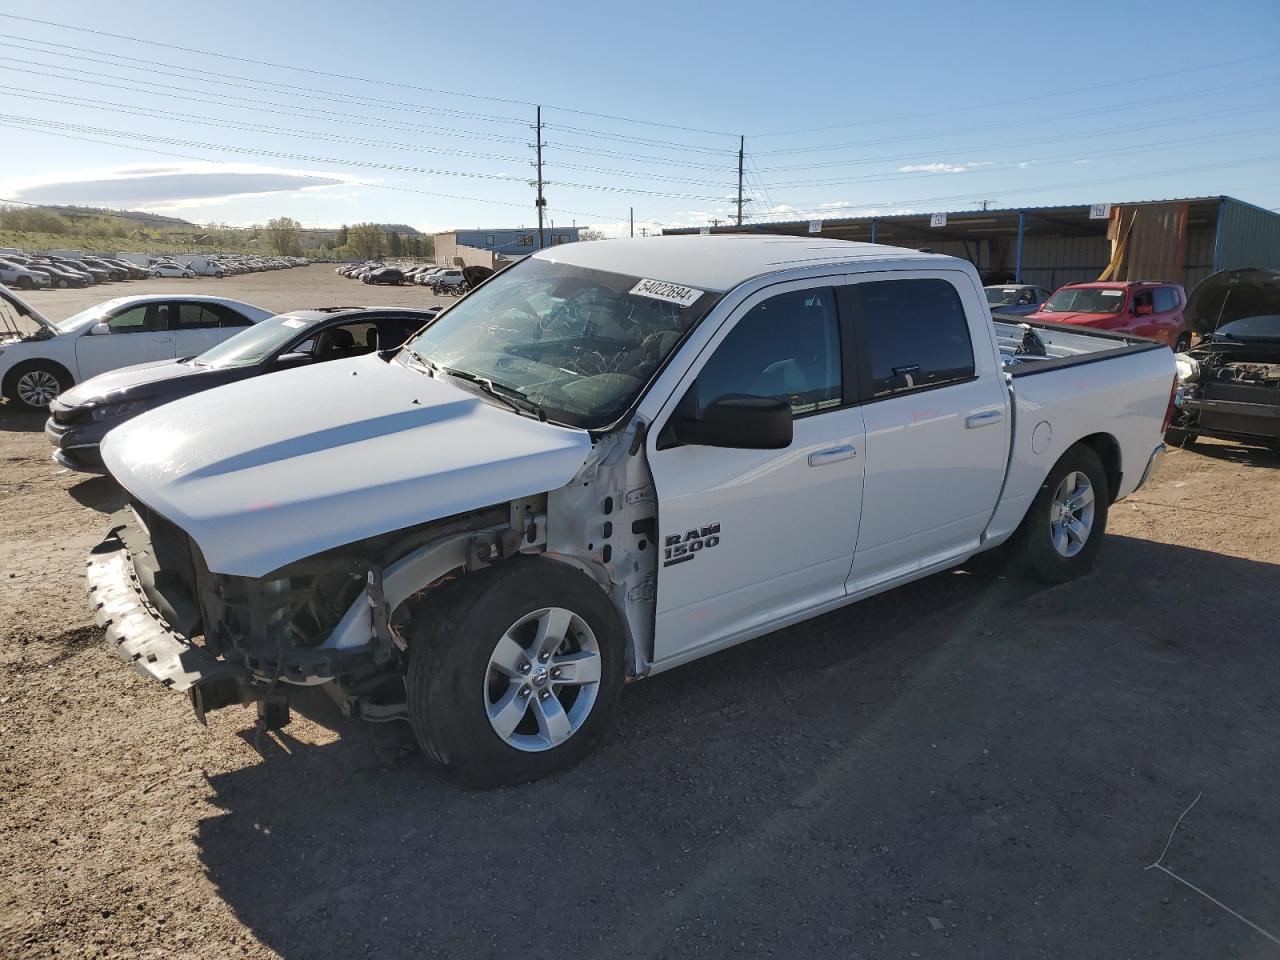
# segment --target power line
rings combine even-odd
[[[11,19],[121,40],[250,64],[294,71],[334,79],[367,83],[434,94],[525,106],[537,106],[535,102],[453,90],[420,86],[402,82],[382,80],[239,56],[113,33],[75,25],[5,13],[0,15]],[[599,113],[561,105],[547,105],[563,112],[617,121],[718,136],[733,136],[729,133],[611,114]]]
[[[208,158],[147,147],[139,147],[133,144],[122,144],[103,139],[1,121],[0,126],[81,142],[94,143],[111,147],[124,148],[151,155],[206,162]],[[526,202],[473,197],[378,183],[359,182],[359,187],[409,193],[431,197],[497,205],[526,208]],[[608,223],[621,223],[625,218],[611,215],[554,207],[560,213],[591,218]],[[323,187],[345,182],[336,180],[330,176],[292,172],[296,178],[320,181]],[[30,204],[35,207],[44,204]]]
[[[1113,81],[1049,93],[949,108],[917,113],[828,125],[753,134],[753,138],[784,136],[812,132],[816,132],[882,123],[919,119],[968,111],[982,110],[1122,86],[1128,86],[1149,80],[1164,78],[1273,58],[1280,55],[1275,52],[1254,56],[1207,64],[1133,78]]]
[[[504,181],[510,183],[529,182],[501,174],[488,174],[420,167],[371,161],[358,161],[340,158],[211,143],[115,130],[7,114],[0,114],[3,119],[31,125],[126,139],[167,144],[223,152],[374,169],[424,174],[434,176],[445,176]],[[563,181],[554,181],[558,187],[704,201],[715,201],[721,198],[685,194]]]
[[[928,140],[934,140],[940,137],[1009,129],[1007,120],[977,126],[898,137],[780,149],[756,153],[757,157],[830,151],[842,149],[860,149],[870,145]],[[1122,102],[1105,107],[1093,108],[1054,115],[1020,119],[1020,124],[1025,125],[1091,117],[1105,113],[1110,113],[1163,102],[1172,98],[1164,97]],[[1280,83],[1280,77],[1270,77],[1262,79],[1229,84],[1182,95],[1177,99],[1184,100],[1195,99],[1247,87]]]
[[[1149,180],[1166,176],[1232,168],[1274,162],[1280,158],[1279,154],[1233,161],[1219,162],[1162,170],[1150,170],[1134,175],[1050,184],[1040,184],[1032,187],[998,191],[1005,195],[1023,195],[1040,191],[1059,190]],[[973,192],[959,194],[901,200],[881,201],[866,204],[870,209],[926,204],[969,201]],[[811,207],[797,207],[774,216],[780,217],[799,218],[808,213],[833,213],[840,209],[835,203]]]
[[[211,125],[240,131],[278,135],[321,141],[417,152],[424,152],[464,158],[521,164],[527,163],[526,158],[450,148],[358,137],[234,120],[187,112],[179,113],[158,108],[140,109],[129,105],[19,87],[7,87],[3,92],[15,91],[32,93],[100,110],[145,118]],[[555,168],[701,186],[726,186],[725,182],[562,162],[554,162],[549,165]]]
[[[1225,134],[1214,134],[1198,138],[1184,138],[1148,144],[1141,147],[1124,148],[1065,156],[1032,158],[1000,164],[992,163],[976,167],[947,170],[900,171],[901,175],[875,175],[852,178],[832,178],[820,180],[798,181],[774,183],[777,188],[784,189],[923,179],[934,177],[952,177],[964,172],[981,174],[1006,171],[1042,164],[1075,163],[1113,156],[1126,156],[1206,143],[1222,143],[1245,139],[1277,136],[1274,130],[1252,130]]]
[[[1169,126],[1178,126],[1201,120],[1234,117],[1274,109],[1275,105],[1270,102],[1227,111],[1219,110],[1142,123],[1128,123],[1120,125],[1093,129],[1087,132],[1018,140],[1018,147],[1109,137],[1117,133],[1139,132]],[[916,159],[926,156],[936,156],[939,151],[931,148],[930,151],[871,157],[862,156],[852,159],[801,164],[793,164],[762,168],[765,173],[777,173],[794,170],[827,169],[883,162],[893,162]],[[954,148],[968,151],[972,148]]]
[[[414,132],[433,133],[450,138],[509,143],[528,144],[528,138],[458,128],[375,119],[366,116],[273,101],[247,103],[232,96],[193,88],[153,82],[148,86],[113,83],[92,72],[73,68],[57,67],[53,69],[85,74],[97,85],[125,91],[221,107],[234,106],[240,110],[246,109],[269,114],[297,117],[301,111],[325,122],[337,122]],[[572,144],[555,144],[561,150],[696,169],[725,169],[722,165],[679,160],[649,155],[638,155]],[[80,78],[14,66],[12,60],[0,63],[0,69],[63,80],[85,81]],[[0,90],[23,90],[49,96],[70,96],[25,88],[7,87]],[[99,101],[117,107],[126,106],[108,101]],[[218,102],[207,97],[217,97],[230,103]]]

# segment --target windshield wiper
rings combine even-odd
[[[497,383],[490,379],[470,372],[442,366],[437,368],[440,372],[452,377],[476,384],[487,394],[503,402],[515,411],[529,414],[544,422],[548,419],[543,407],[513,388]]]

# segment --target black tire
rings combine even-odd
[[[26,291],[32,290],[34,286],[33,280],[29,277],[19,277],[16,281],[16,285],[18,289]]]
[[[625,660],[622,624],[606,594],[584,574],[567,565],[548,559],[520,558],[465,576],[437,599],[431,597],[414,618],[407,681],[409,719],[417,740],[426,754],[477,787],[488,788],[536,780],[571,767],[589,753],[609,727],[623,685]],[[594,635],[600,656],[600,678],[596,686],[594,703],[576,730],[561,743],[537,752],[518,749],[502,739],[488,719],[486,695],[490,661],[500,638],[527,614],[548,607],[561,607],[580,617]]]
[[[60,289],[65,289],[68,285],[68,281],[65,279],[59,279],[57,284]]]
[[[1078,444],[1067,450],[1050,471],[1011,541],[1011,559],[1020,572],[1049,583],[1063,583],[1083,575],[1091,569],[1104,535],[1111,494],[1106,472],[1097,454],[1088,445]],[[1067,556],[1055,545],[1052,525],[1056,495],[1067,476],[1075,473],[1084,474],[1092,488],[1093,515],[1083,545],[1073,555]]]
[[[32,403],[25,399],[21,388],[24,377],[34,373],[51,375],[56,382],[58,394],[72,386],[72,378],[66,369],[55,363],[43,360],[30,360],[18,364],[6,375],[3,385],[3,393],[6,399],[20,411],[29,412],[45,411],[48,403]]]
[[[1171,426],[1165,431],[1164,440],[1169,447],[1187,449],[1195,446],[1198,435],[1184,428]]]

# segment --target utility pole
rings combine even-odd
[[[744,151],[745,137],[740,135],[740,147],[738,155],[738,180],[736,226],[741,227],[743,216],[743,189],[744,167]]]
[[[634,239],[634,207],[629,208],[630,212],[630,237]]]
[[[713,227],[717,227],[725,221],[719,218],[711,218],[709,222]]]
[[[543,221],[545,201],[543,194],[542,138],[541,108],[539,104],[536,113],[536,160],[537,182],[537,195],[536,200],[538,219],[538,250],[544,249],[544,232]]]

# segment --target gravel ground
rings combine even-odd
[[[483,793],[467,790],[422,761],[405,727],[352,725],[316,702],[277,735],[255,739],[250,710],[223,710],[199,727],[184,700],[140,679],[106,651],[82,593],[83,562],[121,496],[109,481],[68,474],[49,462],[40,419],[0,410],[0,857],[0,957],[158,957],[867,957],[1277,957],[1279,946],[1166,874],[1151,869],[1181,812],[1202,795],[1170,843],[1164,866],[1280,937],[1280,644],[1280,459],[1217,442],[1173,453],[1148,487],[1113,510],[1109,535],[1093,575],[1052,590],[1021,584],[992,556],[636,685],[625,693],[616,732],[575,771],[528,787]],[[212,289],[275,309],[343,302],[429,303],[420,288],[370,291],[316,268],[219,281],[152,281],[111,290]],[[56,319],[94,300],[81,291],[34,295]]]

